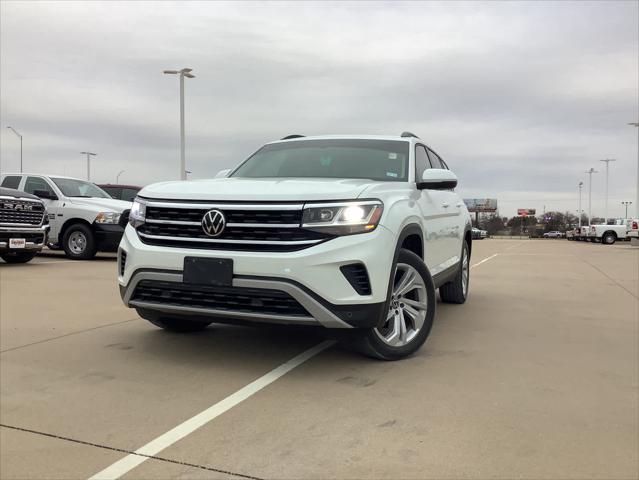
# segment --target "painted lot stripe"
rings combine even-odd
[[[501,254],[497,253],[492,255],[491,256],[484,259],[475,264],[471,265],[471,269],[480,265],[500,255]]]
[[[121,477],[153,456],[190,434],[261,390],[295,368],[336,343],[335,341],[325,341],[300,354],[249,384],[222,400],[170,430],[103,470],[92,476],[89,480],[101,480],[116,479]]]

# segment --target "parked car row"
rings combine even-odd
[[[632,238],[639,238],[639,218],[633,218],[629,219],[619,219],[615,220],[614,224],[603,224],[578,227],[572,230],[566,231],[566,239],[573,241],[588,241],[607,245],[611,245],[618,241],[630,240]]]

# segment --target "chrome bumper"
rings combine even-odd
[[[50,226],[49,224],[31,228],[29,227],[16,227],[14,226],[10,227],[0,226],[0,233],[32,234],[43,234],[43,239],[41,243],[33,242],[25,242],[25,246],[24,250],[42,249],[46,244]],[[0,241],[0,249],[8,249],[8,242]]]

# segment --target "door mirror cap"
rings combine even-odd
[[[449,170],[443,169],[426,169],[423,174],[421,181],[417,181],[417,189],[425,189],[446,190],[456,188],[458,181],[456,175]]]
[[[54,194],[46,190],[35,190],[34,189],[33,194],[41,199],[56,200],[58,200],[58,197]]]
[[[214,178],[226,178],[230,172],[232,170],[228,169],[225,169],[221,170],[216,174]]]

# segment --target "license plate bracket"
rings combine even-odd
[[[9,248],[12,249],[24,249],[26,246],[26,240],[23,238],[10,238],[9,241]]]
[[[188,284],[192,284],[216,286],[231,286],[233,275],[233,259],[215,258],[189,257],[184,257],[183,282]]]

